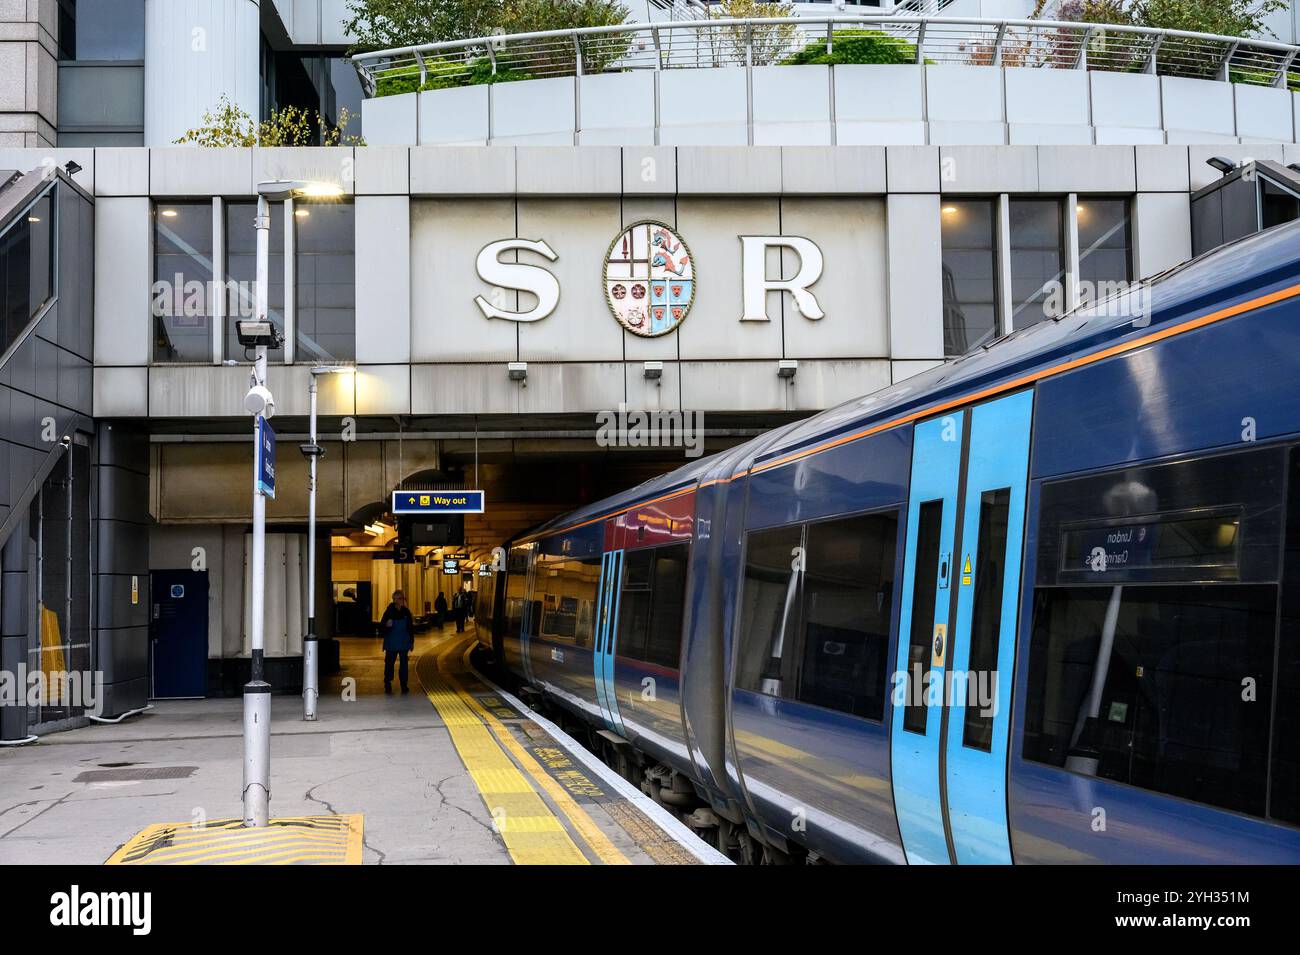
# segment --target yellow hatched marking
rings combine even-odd
[[[246,829],[239,820],[217,820],[200,827],[187,823],[154,824],[141,831],[111,855],[106,864],[119,865],[267,864],[360,864],[362,855],[363,817],[360,813],[336,816],[288,817],[272,820],[266,828]]]
[[[562,811],[602,863],[622,865],[632,864],[595,823],[590,816],[573,798],[514,737],[506,726],[465,690],[450,672],[450,660],[459,650],[462,668],[469,670],[468,658],[473,647],[452,641],[438,657],[439,670],[465,701],[491,729],[501,746],[511,753],[519,763]]]
[[[460,756],[490,813],[503,807],[498,797],[516,797],[533,791],[527,780],[493,738],[488,729],[466,704],[465,697],[451,686],[449,681],[427,679],[424,671],[429,668],[422,660],[417,662],[417,676],[444,723]],[[508,810],[494,813],[496,828],[514,862],[521,865],[586,865],[589,861],[540,798],[536,797],[536,807],[529,807],[528,814],[516,816]]]

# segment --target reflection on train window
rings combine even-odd
[[[1272,739],[1272,781],[1269,814],[1276,819],[1300,824],[1300,447],[1292,449],[1289,459],[1287,518],[1278,654],[1276,706]]]
[[[1044,589],[1036,597],[1024,752],[1028,758],[1149,789],[1257,815],[1264,815],[1275,617],[1277,590],[1271,585],[1182,585]],[[1253,700],[1243,689],[1254,684]]]
[[[998,673],[997,662],[1002,615],[1005,578],[1010,488],[983,492],[981,499],[974,587],[975,591],[970,636],[969,677],[979,689],[979,700],[996,699]],[[963,745],[988,752],[991,748],[993,712],[978,705],[965,706]]]
[[[749,536],[742,613],[742,644],[737,683],[741,688],[803,702],[875,720],[882,720],[886,694],[888,652],[898,514],[892,511],[754,533]]]
[[[1297,686],[1300,681],[1300,586],[1300,501],[1296,450],[1267,447],[1048,483],[1043,487],[1023,750],[1028,759],[1256,816],[1297,822]]]
[[[505,623],[505,632],[517,635],[521,632],[529,557],[529,548],[525,546],[511,549],[508,556],[506,589],[504,605]]]
[[[943,506],[942,499],[921,503],[919,510],[915,568],[907,663],[908,690],[904,711],[904,730],[925,735],[927,727],[927,695],[932,627],[935,621],[937,595],[940,576],[947,576],[947,567],[940,568],[940,547]]]
[[[590,646],[592,641],[594,610],[601,563],[600,557],[580,559],[549,556],[538,558],[535,589],[541,593],[542,616],[539,634],[543,639],[574,644],[580,647]]]
[[[681,543],[626,551],[624,558],[623,588],[619,598],[617,654],[659,666],[675,669],[679,666],[686,585],[687,543]]]

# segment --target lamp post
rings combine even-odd
[[[268,318],[270,203],[298,196],[325,197],[342,195],[342,188],[326,184],[291,181],[259,183],[256,221],[256,265],[255,314],[253,320],[236,322],[239,343],[255,350],[250,388],[244,400],[245,409],[254,417],[253,539],[250,560],[250,630],[251,674],[243,693],[244,774],[242,796],[245,827],[265,827],[269,822],[270,720],[270,685],[264,680],[265,519],[267,494],[274,494],[274,465],[267,471],[267,460],[274,452],[274,437],[266,423],[274,414],[274,399],[266,384],[267,349],[281,344],[281,337]]]
[[[325,453],[318,441],[317,428],[317,407],[318,377],[326,374],[350,372],[349,366],[319,366],[311,368],[309,388],[309,443],[301,445],[300,449],[309,462],[309,516],[307,610],[307,627],[303,645],[304,655],[303,720],[314,722],[317,718],[317,703],[319,692],[319,645],[315,627],[315,590],[317,461]]]

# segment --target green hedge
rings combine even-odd
[[[492,62],[487,56],[470,62],[467,69],[465,62],[451,62],[431,61],[427,63],[427,78],[422,85],[418,68],[409,68],[378,75],[376,79],[376,97],[431,90],[533,79],[533,75],[525,71],[508,69],[492,73]]]
[[[834,31],[832,38],[832,50],[828,55],[824,41],[810,42],[804,49],[782,61],[786,65],[820,64],[908,64],[917,62],[915,45],[878,31]]]

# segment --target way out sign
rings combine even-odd
[[[274,432],[265,418],[257,418],[256,490],[274,500],[275,493],[276,436]]]
[[[393,491],[391,510],[393,514],[416,515],[464,514],[484,513],[485,508],[485,499],[483,490],[461,490],[457,491]]]

